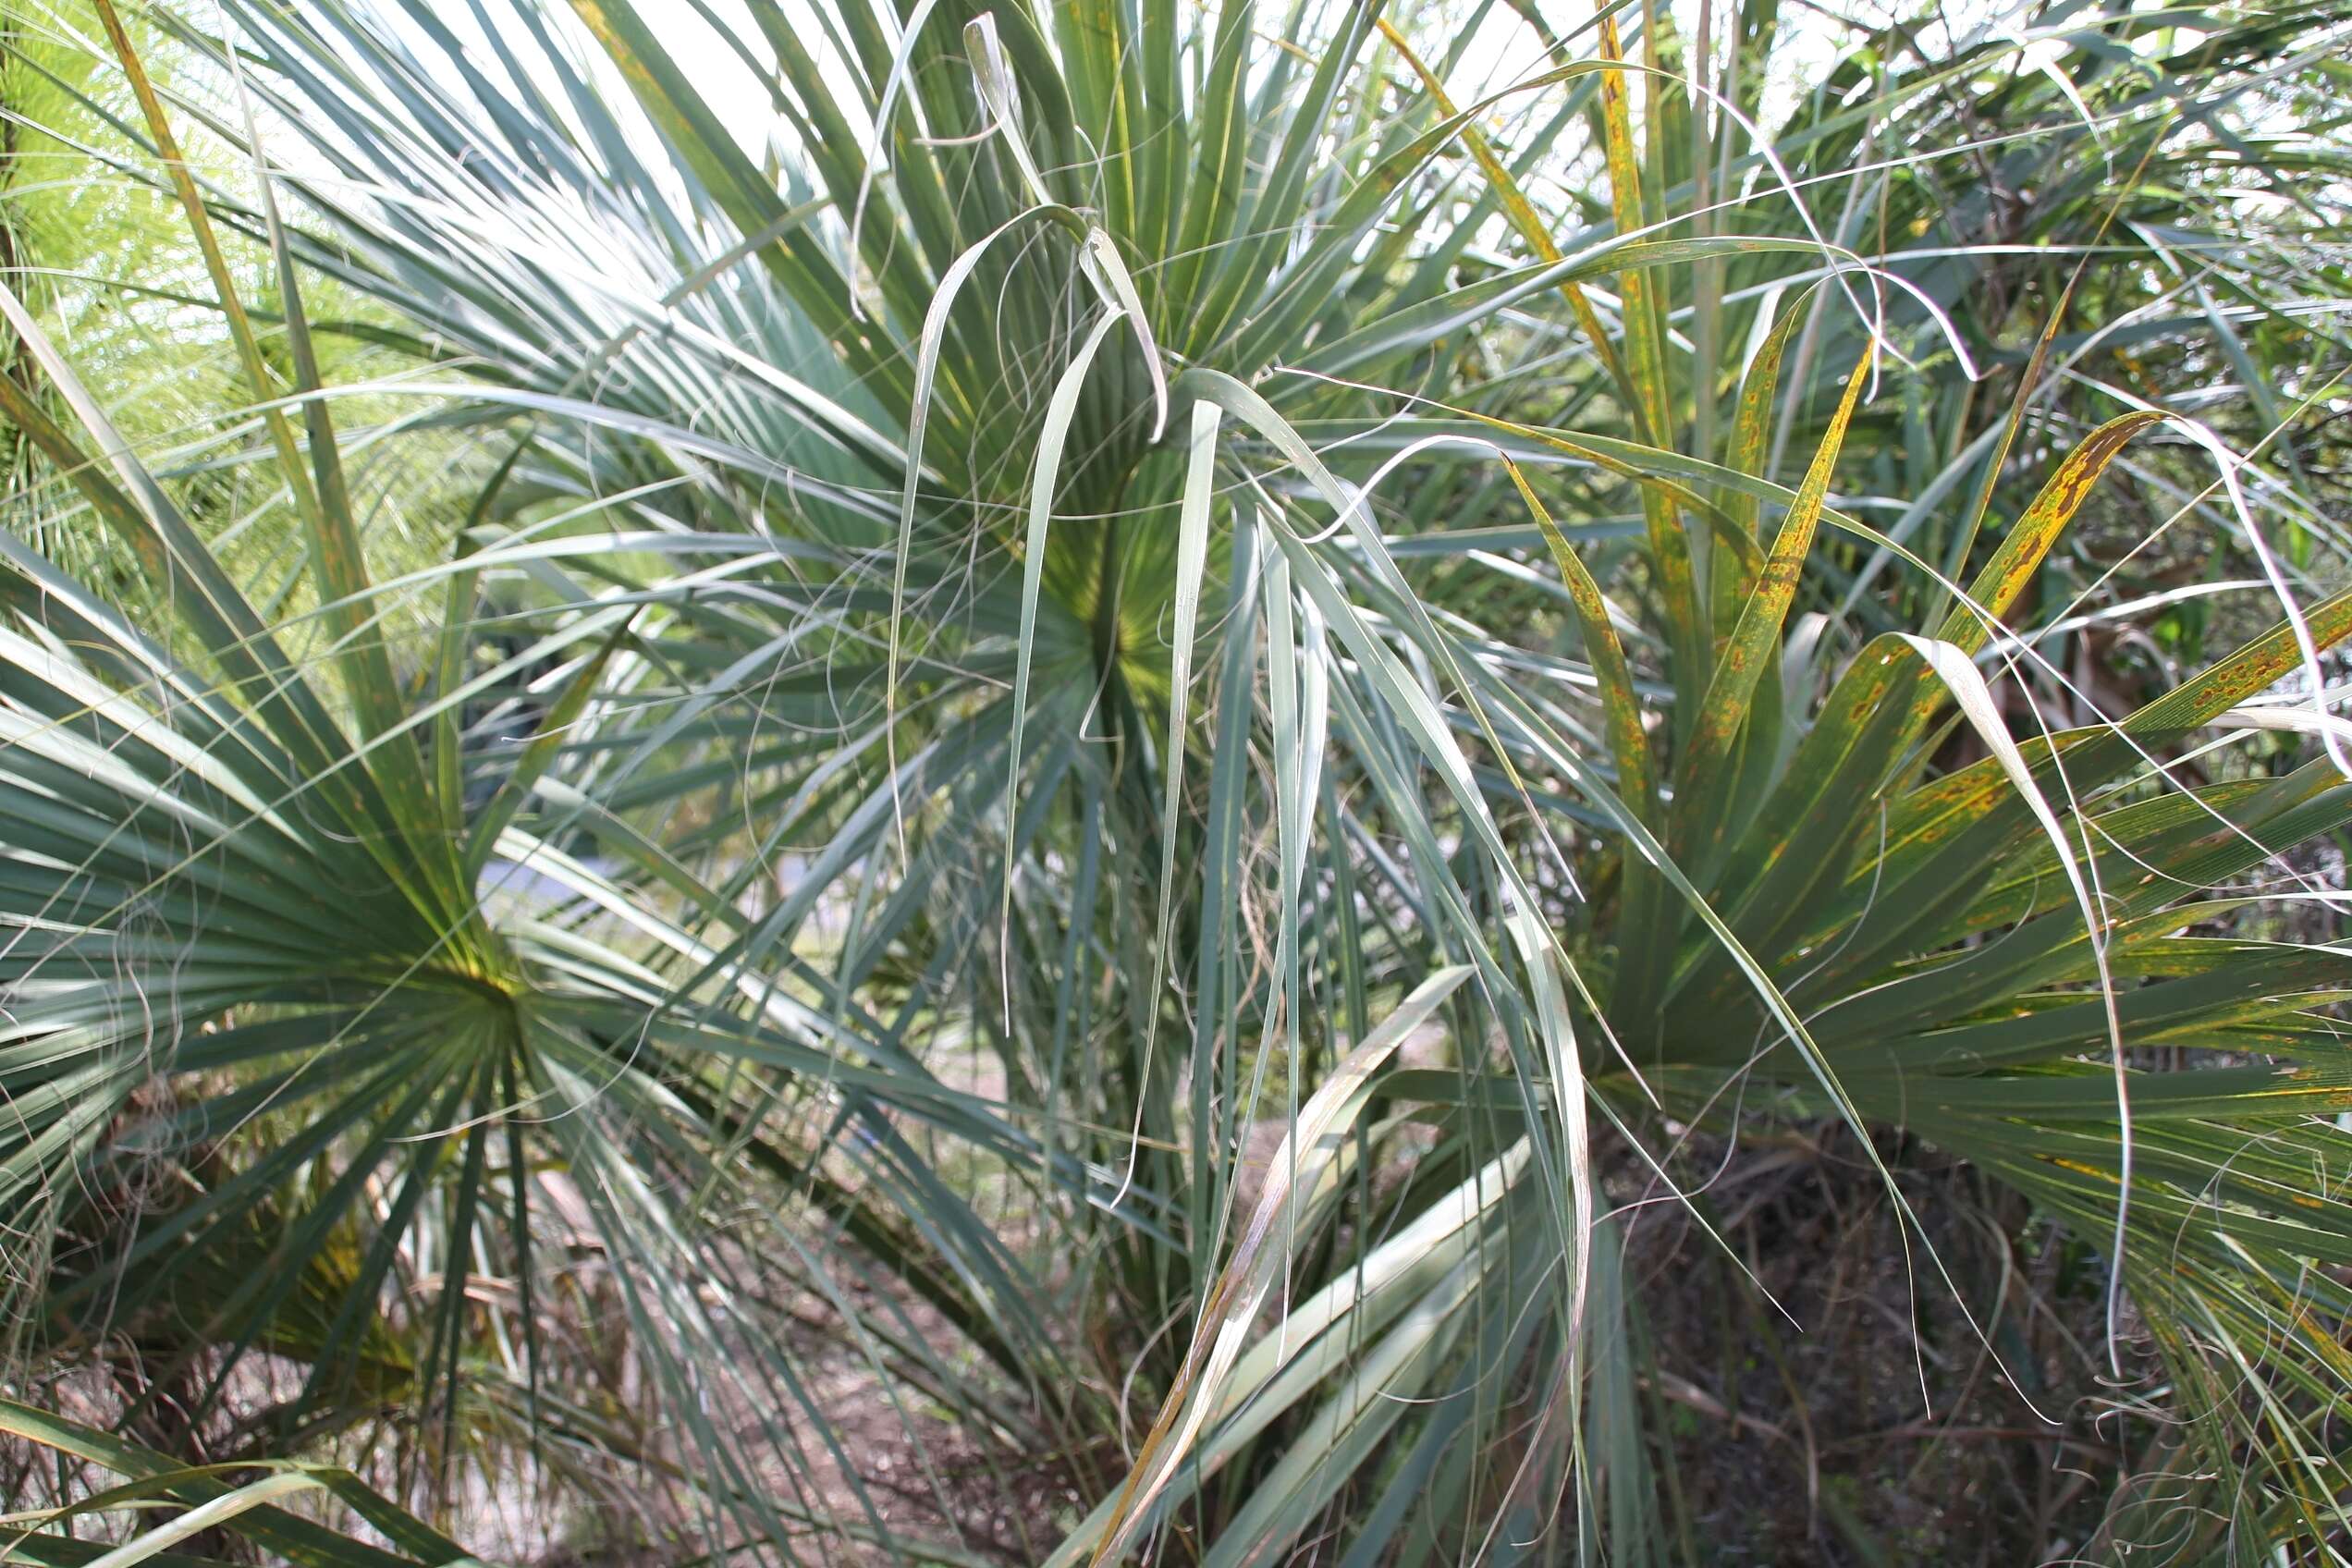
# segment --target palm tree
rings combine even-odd
[[[631,0],[451,8],[242,0],[130,28],[102,0],[43,28],[112,62],[131,96],[89,149],[178,203],[243,406],[166,447],[132,441],[15,292],[0,302],[41,383],[0,382],[0,407],[147,586],[131,610],[11,536],[0,648],[10,1126],[0,1147],[26,1439],[125,1475],[297,1559],[265,1481],[343,1497],[416,1562],[447,1546],[336,1472],[204,1467],[343,1462],[428,1513],[529,1454],[536,1488],[642,1467],[656,1550],[963,1559],[969,1547],[904,1528],[821,1380],[846,1353],[913,1444],[940,1419],[996,1452],[1060,1452],[1084,1508],[1003,1551],[1073,1564],[1157,1549],[1250,1562],[1327,1540],[1353,1563],[1536,1550],[1630,1562],[1689,1557],[1631,1233],[1662,1202],[1743,1269],[1692,1149],[1797,1125],[1846,1128],[1927,1292],[1970,1296],[1912,1204],[1907,1161],[1966,1159],[2105,1259],[2099,1334],[2123,1407],[2163,1419],[2084,1553],[2270,1561],[2343,1549],[2346,1161],[2343,952],[2260,924],[2324,894],[2286,858],[2352,814],[2323,656],[2352,625],[2329,526],[2291,439],[2247,462],[2205,424],[2116,386],[2045,279],[1999,248],[2041,233],[2253,302],[2167,325],[2169,352],[2249,365],[2272,405],[2323,394],[2250,357],[2248,321],[2298,320],[2266,258],[2216,256],[2158,221],[2222,200],[2187,169],[2327,62],[2346,17],[2218,14],[2192,44],[2171,14],[2029,9],[1975,34],[1884,29],[1765,135],[1772,7],[1677,36],[1656,7],[1519,18],[1508,80],[1465,86],[1472,43],[1360,6],[745,6],[741,34],[701,7],[774,117],[753,148]],[[2244,541],[2285,619],[2126,712],[2048,650],[2073,607],[2027,596],[2067,529],[2125,466],[2186,519]],[[349,474],[357,453],[431,440],[465,505],[447,557],[386,571]],[[185,497],[218,472],[263,476],[310,597],[263,594],[226,567]],[[1955,417],[1933,405],[2024,312],[2040,338]],[[55,1413],[94,1368],[136,1452]],[[328,337],[399,349],[410,369],[329,383]],[[248,304],[233,256],[270,266],[275,299]]]

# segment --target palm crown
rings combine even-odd
[[[2033,15],[2017,39],[2088,61],[2034,139],[1965,132],[1993,177],[1954,205],[1932,160],[1829,216],[1815,190],[1889,142],[2049,109],[2048,79],[1992,71],[2001,38],[1903,61],[1859,50],[1770,132],[1759,127],[1772,8],[1742,7],[1721,77],[1649,7],[1525,25],[1536,66],[1488,93],[1373,6],[748,5],[738,45],[775,114],[774,156],[754,156],[630,0],[474,13],[229,0],[222,18],[100,15],[130,107],[89,88],[125,172],[179,202],[250,409],[163,453],[127,437],[16,295],[0,296],[40,377],[0,381],[7,416],[143,575],[135,612],[13,538],[5,545],[8,1128],[0,1156],[21,1354],[55,1368],[129,1342],[151,1370],[122,1418],[151,1444],[203,1427],[267,1358],[282,1396],[239,1421],[237,1453],[311,1452],[387,1419],[444,1475],[466,1431],[668,1467],[694,1532],[790,1552],[813,1536],[947,1553],[892,1526],[813,1391],[796,1304],[836,1317],[889,1389],[1014,1444],[1077,1452],[1092,1511],[1024,1550],[1101,1562],[1168,1532],[1219,1563],[1286,1553],[1336,1510],[1347,1562],[1464,1556],[1505,1539],[1666,1560],[1621,1174],[1715,1222],[1677,1147],[1765,1120],[1843,1121],[1904,1213],[1883,1127],[1973,1162],[2113,1256],[2107,1336],[2152,1335],[2188,1435],[2162,1452],[2182,1486],[2219,1474],[2195,1548],[2341,1538],[2346,1062],[2330,1013],[2352,978],[2335,948],[2258,938],[2260,868],[2352,814],[2319,661],[2352,623],[2313,553],[2334,544],[2289,472],[2222,462],[2287,619],[2129,711],[2052,729],[1994,692],[2068,682],[2027,628],[2043,565],[2118,463],[2165,478],[2215,438],[2096,381],[2054,328],[1973,415],[1926,408],[1913,387],[1978,366],[2003,193],[2037,180],[2036,238],[2195,252],[2132,206],[2154,170],[2187,184],[2176,123],[2323,50],[2334,18],[2244,19],[2168,55],[2163,14]],[[350,471],[398,440],[450,442],[465,522],[447,556],[386,571]],[[181,493],[219,468],[259,471],[303,543],[280,592],[243,580]],[[2324,753],[2285,771],[2208,776],[2182,753],[2244,729],[2315,733]],[[317,340],[357,334],[417,368],[329,385]],[[675,1429],[658,1440],[593,1389],[619,1354]],[[1857,448],[1904,454],[1888,518],[1850,503]],[[119,1469],[126,1451],[21,1406],[16,1430]],[[2117,1553],[2181,1526],[2131,1491],[2100,1539]],[[260,1498],[238,1516],[277,1550],[305,1527]],[[151,1484],[184,1503],[245,1494],[168,1467]],[[170,94],[147,82],[141,51],[182,61]],[[318,290],[360,303],[352,322],[310,319]],[[2183,329],[2248,350],[2223,311]]]

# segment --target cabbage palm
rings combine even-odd
[[[30,310],[0,295],[48,399],[0,383],[6,410],[178,620],[144,626],[21,544],[7,545],[6,741],[10,1304],[29,1367],[70,1369],[131,1346],[150,1373],[121,1418],[156,1441],[214,1430],[265,1356],[294,1386],[234,1437],[243,1462],[401,1430],[412,1498],[441,1499],[464,1431],[502,1420],[621,1451],[633,1402],[663,1412],[684,1512],[650,1527],[785,1558],[855,1541],[920,1559],[962,1550],[891,1525],[818,1394],[795,1309],[835,1325],[887,1391],[1014,1446],[1071,1452],[1091,1510],[1031,1554],[1075,1564],[1157,1548],[1252,1562],[1329,1531],[1351,1563],[1528,1550],[1672,1562],[1633,1342],[1642,1306],[1604,1170],[1643,1169],[1680,1198],[1676,1138],[1795,1117],[1901,1129],[2005,1181],[2113,1256],[2110,1354],[2144,1323],[2170,1369],[2178,1486],[2125,1497],[2091,1552],[2178,1544],[2220,1562],[2341,1549],[2346,1073],[2330,1012],[2352,981],[2340,950],[2251,937],[2268,865],[2352,814],[2321,658],[2352,626],[2322,558],[2271,564],[2289,618],[2136,712],[2014,735],[1990,681],[2064,679],[2017,621],[2029,584],[2113,464],[2219,447],[2202,424],[2073,396],[2037,493],[1989,517],[2044,360],[2023,369],[2003,415],[1929,457],[1917,518],[1881,531],[1848,502],[1849,446],[1960,334],[1926,283],[1871,312],[1885,272],[1730,115],[1695,134],[1666,24],[1632,9],[1532,32],[1531,69],[1489,94],[1454,89],[1474,29],[1434,51],[1371,6],[747,6],[737,48],[776,125],[752,151],[630,0],[471,10],[229,0],[221,15],[152,13],[183,64],[156,92],[116,14],[44,19],[129,72],[139,106],[91,149],[180,202],[251,406],[179,447],[136,451]],[[468,522],[445,563],[385,574],[345,471],[351,450],[459,438]],[[257,605],[176,497],[223,466],[265,473],[301,541],[314,612]],[[2089,25],[2040,13],[1817,116],[1791,143],[1844,149],[1917,99]],[[2342,34],[2333,15],[2222,33],[2199,112],[2223,117],[2248,73],[2300,70]],[[2321,736],[2316,761],[2208,783],[2183,754],[2237,731]],[[314,343],[332,329],[406,349],[415,373],[325,386]],[[2130,174],[2190,88],[2101,99]],[[1878,601],[1821,570],[1832,536],[1884,556],[1916,588]],[[1978,153],[1930,116],[1913,152],[1957,179]],[[2259,540],[2269,495],[2227,453],[2229,516]],[[241,303],[229,252],[274,264],[276,319]],[[331,328],[303,309],[314,278],[381,313]],[[1580,155],[1606,175],[1582,202],[1549,199]],[[1868,602],[1849,640],[1803,609]],[[2127,56],[2154,26],[2118,15],[2103,47]]]

